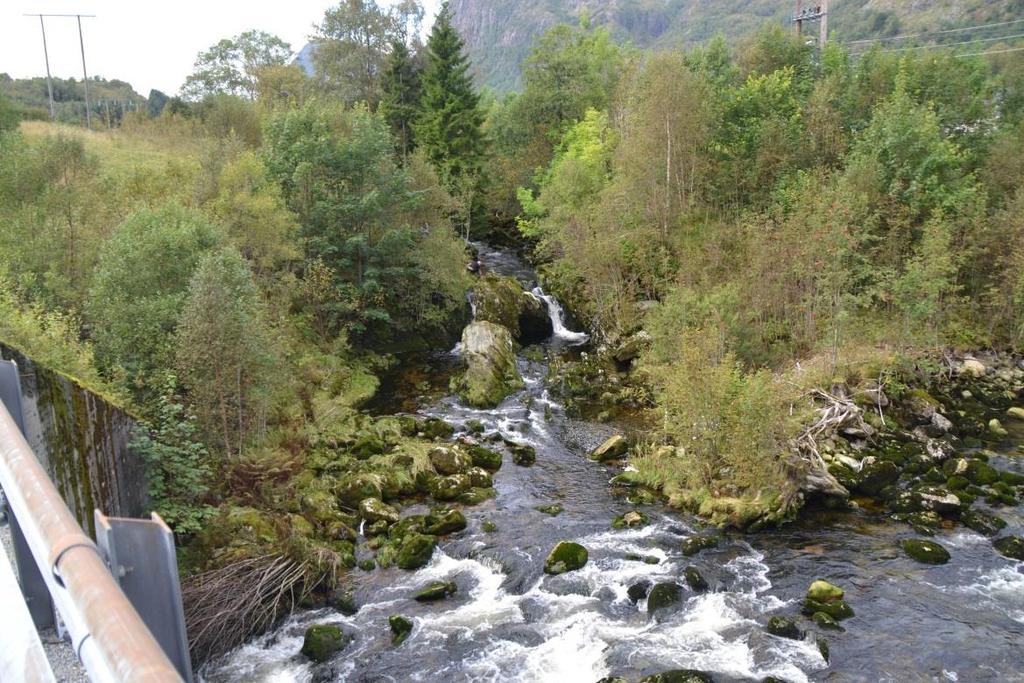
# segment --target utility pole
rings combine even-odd
[[[801,0],[796,0],[796,12],[793,17],[798,36],[804,35],[804,24],[807,23],[819,22],[819,33],[818,46],[819,50],[823,49],[828,37],[828,0],[819,0],[819,4],[812,7],[804,8]]]
[[[42,33],[46,68],[51,120],[55,119],[55,108],[53,96],[52,80],[50,70],[44,21],[44,17],[76,18],[78,26],[83,72],[83,82],[85,93],[86,117],[87,127],[91,128],[91,119],[88,78],[85,56],[83,35],[81,22],[81,18],[94,18],[96,15],[70,14],[27,14],[23,15],[39,17]]]

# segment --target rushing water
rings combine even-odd
[[[907,527],[864,512],[812,514],[787,529],[731,539],[690,559],[682,556],[679,541],[696,531],[696,521],[658,506],[643,507],[654,523],[640,530],[610,531],[611,519],[635,506],[612,494],[607,482],[613,471],[587,460],[584,454],[611,433],[607,427],[568,419],[544,386],[547,363],[519,357],[526,388],[494,410],[471,410],[449,395],[420,409],[460,426],[470,420],[537,449],[537,465],[527,469],[507,463],[495,476],[498,498],[465,510],[470,526],[442,543],[428,566],[413,573],[392,569],[353,573],[359,612],[348,617],[329,609],[297,613],[276,631],[235,651],[203,672],[208,683],[235,681],[539,681],[592,683],[609,674],[633,680],[650,673],[677,668],[706,669],[719,681],[760,680],[768,675],[789,681],[1024,681],[1024,564],[1001,558],[987,539],[960,526],[937,537],[954,555],[950,564],[934,567],[914,563],[899,550],[899,541],[915,534]],[[843,622],[845,632],[812,633],[799,642],[767,635],[763,626],[771,615],[795,616],[809,583],[824,577],[844,587],[857,616]],[[685,589],[680,608],[649,615],[644,601],[633,604],[626,591],[635,582],[681,581],[683,568],[694,564],[712,585],[708,593],[696,594]],[[333,662],[316,668],[297,654],[307,625],[336,622],[356,638]],[[555,577],[543,574],[543,559],[558,540],[577,540],[588,548],[591,561],[581,570]],[[528,291],[535,285],[531,271],[508,252],[482,250],[483,261],[492,270],[517,277]],[[557,335],[546,345],[549,354],[586,340],[568,329],[556,301],[535,290],[549,305]],[[459,591],[449,600],[424,605],[410,599],[412,593],[433,580],[454,580]],[[401,646],[392,647],[388,616],[401,613],[415,622],[412,634]],[[1024,508],[998,510],[1009,523],[1008,533],[1024,532]],[[1016,451],[1006,450],[994,465],[1024,472]],[[555,502],[565,509],[554,518],[534,509]],[[825,661],[814,639],[827,639],[832,659]],[[481,530],[484,520],[497,524],[495,533]]]

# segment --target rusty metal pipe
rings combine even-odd
[[[22,435],[6,408],[0,404],[0,483],[49,588],[52,598],[72,637],[72,642],[92,681],[109,681],[113,683],[181,683],[182,679],[110,573],[95,544],[82,530]]]

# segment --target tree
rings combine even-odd
[[[393,42],[383,82],[383,98],[381,102],[380,110],[390,126],[400,155],[404,161],[415,148],[414,126],[419,112],[421,94],[421,78],[420,69],[413,56],[403,42],[397,40]]]
[[[231,38],[224,39],[200,54],[195,63],[193,73],[187,77],[182,92],[186,99],[197,101],[214,94],[229,94],[255,99],[257,94],[257,82],[259,71],[265,67],[286,65],[292,57],[291,46],[276,36],[262,31],[252,30]]]
[[[467,231],[476,208],[479,204],[486,144],[482,129],[483,117],[468,69],[469,65],[463,52],[464,42],[452,24],[452,13],[446,0],[437,18],[428,41],[428,60],[423,79],[423,94],[420,117],[415,129],[418,141],[436,170],[443,184],[462,201],[464,208],[462,212]]]
[[[228,458],[242,454],[247,446],[261,438],[265,431],[275,357],[273,340],[266,326],[262,301],[246,262],[234,249],[228,248],[204,255],[194,272],[176,329],[174,364],[192,401],[208,443],[219,443]]]
[[[86,304],[87,317],[100,366],[108,371],[118,366],[124,369],[133,388],[138,389],[171,364],[172,337],[195,268],[204,253],[217,246],[222,239],[220,231],[204,218],[173,202],[158,209],[139,211],[123,222],[103,247]]]

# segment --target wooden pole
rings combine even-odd
[[[828,38],[828,18],[829,4],[828,0],[822,0],[821,10],[819,42],[819,49],[823,49]]]
[[[85,102],[86,110],[87,128],[91,129],[91,116],[89,95],[88,76],[86,66],[84,47],[84,41],[82,33],[81,15],[76,15],[80,39],[80,46],[82,59],[83,73],[83,78],[85,93]]]
[[[44,56],[46,67],[49,105],[51,120],[55,120],[55,108],[53,95],[52,80],[48,56],[48,50],[46,36],[45,32],[44,17],[39,15],[40,24],[42,33],[44,52]]]

